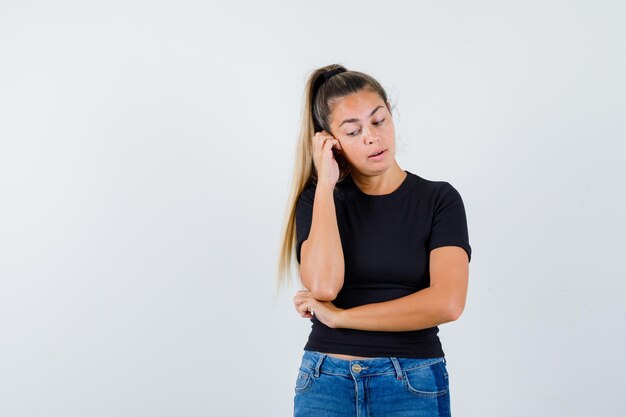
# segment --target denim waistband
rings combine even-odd
[[[348,360],[336,358],[320,352],[305,350],[302,359],[301,365],[307,368],[317,377],[320,373],[357,378],[368,376],[382,375],[387,374],[395,374],[398,379],[403,379],[403,371],[406,371],[432,365],[439,362],[446,362],[443,356],[435,358],[410,358],[380,357],[368,359],[364,359]]]

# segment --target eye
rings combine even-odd
[[[373,123],[374,125],[378,125],[382,124],[385,120],[386,119],[382,119],[382,120]]]
[[[347,134],[347,136],[355,136],[359,130],[354,131]]]

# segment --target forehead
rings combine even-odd
[[[362,90],[334,100],[330,106],[331,111],[330,120],[330,124],[339,123],[345,119],[357,118],[360,119],[366,119],[374,108],[379,105],[386,105],[378,94],[369,90]]]

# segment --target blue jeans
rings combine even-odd
[[[444,357],[422,359],[383,357],[364,360],[345,360],[332,357],[319,352],[304,351],[295,386],[294,409],[294,417],[342,417],[346,416],[363,417],[425,417],[450,416],[450,400],[448,374]]]

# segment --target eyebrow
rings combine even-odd
[[[338,127],[340,127],[345,123],[350,123],[359,121],[359,119],[357,118],[353,118],[351,119],[347,119],[342,122]],[[371,111],[371,112],[369,116],[372,116],[378,109],[383,107],[381,104]]]

